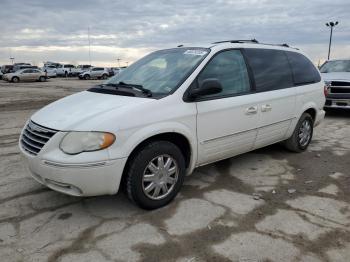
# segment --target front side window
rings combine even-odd
[[[117,75],[108,80],[105,84],[117,84],[121,83],[129,85],[137,85],[142,87],[151,91],[154,96],[160,95],[161,96],[166,95],[175,90],[201,62],[207,55],[210,50],[205,48],[173,48],[175,49],[170,49],[153,52],[124,69]]]
[[[281,50],[267,49],[262,49],[248,48],[244,50],[244,51],[248,59],[248,62],[253,72],[256,88],[256,92],[261,92],[280,89],[287,88],[294,86],[291,69],[285,53]]]
[[[218,53],[206,66],[203,71],[199,74],[198,79],[198,85],[200,86],[203,81],[207,79],[215,78],[220,82],[223,89],[221,93],[213,95],[207,96],[205,97],[215,97],[226,96],[249,92],[250,88],[249,76],[247,70],[244,58],[239,50],[229,50]]]
[[[328,61],[324,64],[322,66],[320,69],[321,73],[325,73],[340,72],[350,72],[350,60],[337,60],[333,61]]]

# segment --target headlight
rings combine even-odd
[[[60,144],[60,149],[64,152],[68,154],[78,154],[84,152],[89,152],[104,149],[108,147],[113,144],[115,140],[115,136],[113,134],[105,132],[70,132],[66,135],[65,135]]]

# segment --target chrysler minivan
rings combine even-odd
[[[283,45],[260,44],[256,41],[231,40],[200,47],[180,47],[153,52],[137,61],[114,77],[85,91],[68,96],[44,107],[29,119],[20,136],[19,144],[34,179],[51,189],[74,196],[91,196],[117,193],[122,186],[129,198],[142,208],[153,209],[166,205],[178,194],[186,174],[190,174],[197,167],[221,160],[278,142],[283,142],[290,151],[303,152],[312,140],[313,129],[324,117],[323,107],[325,102],[324,85],[319,72],[308,58],[299,50]]]

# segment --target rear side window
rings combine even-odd
[[[267,49],[245,49],[244,51],[247,57],[248,61],[253,73],[257,92],[261,92],[286,88],[294,86],[291,69],[284,51],[279,50]]]
[[[198,83],[201,84],[204,80],[212,78],[218,79],[221,84],[223,89],[221,93],[213,95],[207,96],[206,97],[228,96],[233,95],[249,92],[250,90],[250,85],[249,78],[245,62],[243,56],[239,50],[230,50],[218,53],[206,66],[203,71],[199,74],[198,79]]]
[[[303,55],[299,53],[294,52],[286,51],[287,56],[291,65],[293,73],[294,81],[295,84],[298,85],[313,83],[321,82],[321,78],[317,70],[310,60]]]

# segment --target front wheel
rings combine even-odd
[[[306,150],[310,143],[312,139],[313,133],[313,119],[310,114],[306,113],[303,113],[298,122],[292,136],[289,139],[285,141],[285,145],[288,150],[295,152],[301,152]]]
[[[17,77],[13,77],[11,80],[12,82],[17,83],[19,82],[19,78]]]
[[[185,175],[185,160],[179,148],[174,144],[167,141],[156,141],[150,143],[138,151],[135,156],[131,159],[126,177],[126,189],[129,199],[133,201],[142,208],[147,209],[155,209],[164,206],[174,199],[182,186]]]
[[[90,79],[90,75],[85,75],[84,78],[85,80],[89,80]]]

